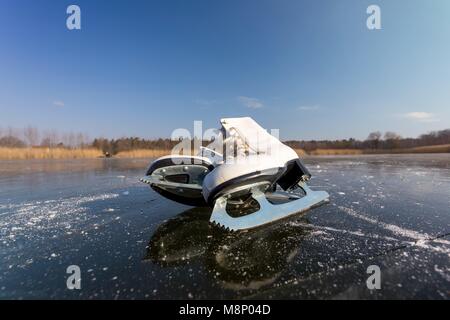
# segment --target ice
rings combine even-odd
[[[42,231],[51,232],[55,230],[68,229],[74,229],[85,220],[88,219],[86,205],[93,202],[109,200],[120,196],[114,192],[94,195],[55,199],[55,200],[27,202],[12,205],[8,205],[6,211],[0,217],[0,242],[6,239],[13,240],[16,236],[24,235],[28,237],[38,230]]]
[[[430,239],[430,235],[412,230],[407,229],[399,227],[399,226],[382,222],[368,216],[359,213],[352,209],[343,206],[339,206],[339,210],[340,209],[347,214],[353,217],[363,220],[368,223],[376,225],[395,234],[395,235],[410,238],[416,240],[423,240]]]

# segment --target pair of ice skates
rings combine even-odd
[[[306,184],[311,175],[294,150],[284,144],[261,127],[251,117],[221,119],[221,134],[224,138],[220,151],[202,147],[198,156],[183,155],[170,155],[159,158],[152,163],[141,181],[148,184],[156,191],[165,197],[174,201],[193,206],[211,206],[213,209],[210,221],[224,228],[235,231],[255,228],[307,210],[328,200],[329,196],[326,191],[313,191]]]

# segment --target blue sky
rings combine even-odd
[[[266,128],[279,128],[282,139],[310,139],[365,138],[369,132],[376,130],[397,132],[404,136],[414,136],[432,130],[450,128],[450,0],[399,0],[393,1],[371,0],[320,1],[230,0],[91,1],[0,0],[0,127],[33,125],[43,129],[56,129],[62,131],[82,131],[94,136],[118,137],[135,135],[149,138],[169,136],[174,128],[192,128],[194,120],[204,120],[204,127],[216,127],[220,117],[251,116]],[[81,7],[82,30],[69,31],[66,27],[66,9],[72,3]],[[366,9],[372,3],[381,7],[382,30],[369,31],[366,26]]]

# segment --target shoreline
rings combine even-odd
[[[155,158],[170,154],[171,150],[157,149],[141,149],[122,152],[109,157],[105,156],[101,150],[92,148],[82,149],[46,148],[0,148],[0,161],[35,160],[62,160],[85,159],[134,159]],[[318,149],[307,152],[301,149],[294,149],[300,157],[315,157],[338,156],[355,156],[374,155],[419,154],[446,154],[450,153],[450,144],[445,145],[440,145],[419,147],[406,149],[377,150],[347,149]]]

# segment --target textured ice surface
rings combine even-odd
[[[301,215],[255,231],[229,234],[213,227],[207,222],[212,211],[207,208],[191,208],[168,201],[137,181],[148,165],[149,160],[126,160],[108,159],[67,161],[0,162],[0,298],[272,298],[450,298],[450,155],[400,155],[396,156],[370,156],[307,158],[306,163],[313,175],[310,187],[329,191],[330,203]],[[79,265],[82,273],[82,291],[66,289],[66,267],[73,264]],[[367,290],[367,267],[373,264],[379,265],[382,273],[382,290]]]
[[[7,246],[12,245],[10,242],[14,242],[16,238],[23,236],[29,241],[33,240],[33,236],[37,234],[41,231],[52,233],[59,231],[63,231],[70,233],[76,231],[80,224],[89,220],[87,205],[92,202],[109,200],[120,196],[114,193],[103,194],[87,196],[74,197],[63,199],[27,202],[15,204],[0,205],[0,241]]]

